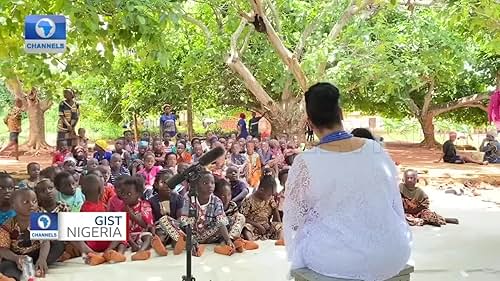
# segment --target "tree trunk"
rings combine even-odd
[[[137,114],[135,111],[133,114],[134,130],[134,138],[136,143],[138,143],[139,137],[138,122],[137,118]]]
[[[433,148],[440,144],[435,140],[435,128],[433,122],[434,114],[432,113],[428,113],[418,118],[420,124],[424,135],[424,140],[420,143],[425,146],[429,148]]]
[[[187,116],[188,134],[188,139],[191,140],[194,136],[193,118],[193,114],[192,97],[191,93],[188,94],[187,105]]]
[[[26,144],[29,149],[33,149],[36,151],[49,148],[49,146],[46,142],[45,133],[45,111],[42,107],[43,102],[33,102],[28,99],[28,104],[26,110],[28,115],[29,123],[29,135],[28,140]]]

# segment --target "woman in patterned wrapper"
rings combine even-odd
[[[292,270],[307,267],[311,270],[330,277],[359,280],[379,281],[388,279],[396,275],[404,268],[409,259],[411,250],[411,234],[405,216],[398,187],[398,171],[390,157],[377,142],[367,139],[356,138],[344,130],[342,123],[342,115],[339,103],[340,93],[336,87],[328,83],[318,83],[310,88],[305,94],[306,111],[309,125],[321,141],[318,146],[297,155],[290,169],[286,185],[283,220],[285,243]]]

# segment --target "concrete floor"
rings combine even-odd
[[[448,225],[441,228],[427,226],[413,228],[414,238],[414,249],[412,259],[415,264],[415,273],[411,276],[411,281],[500,281],[500,209],[495,204],[482,202],[475,198],[446,195],[439,191],[427,191],[433,200],[431,207],[443,216],[460,218],[460,225]],[[261,249],[227,257],[214,254],[209,247],[203,257],[194,259],[194,275],[198,281],[283,281],[287,280],[288,267],[284,247],[274,247],[272,241],[261,243]],[[81,263],[80,259],[69,261],[52,269],[45,280],[62,281],[138,280],[151,281],[171,281],[180,280],[185,271],[185,256],[174,256],[170,254],[166,257],[157,257],[145,262],[129,262],[113,265],[103,265],[96,267],[90,267]]]

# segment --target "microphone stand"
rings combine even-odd
[[[189,198],[189,202],[188,223],[186,227],[186,275],[182,276],[182,281],[194,281],[196,280],[194,276],[192,276],[192,260],[193,238],[193,231],[191,223],[192,219],[196,224],[197,216],[197,209],[196,207],[198,194],[197,187],[191,186],[191,182],[193,182],[197,180],[202,169],[200,166],[199,169],[197,169],[188,174],[187,179],[189,186],[189,192],[188,194]]]

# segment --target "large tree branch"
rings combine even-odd
[[[428,111],[431,104],[432,99],[434,94],[435,88],[435,83],[433,78],[428,78],[428,87],[426,95],[424,96],[424,100],[422,108],[422,113],[423,115],[427,114]]]
[[[44,112],[50,109],[53,104],[52,100],[46,99],[47,100],[42,100],[40,103],[40,107],[43,112]]]
[[[271,13],[273,17],[274,24],[278,33],[281,33],[281,24],[278,10],[277,9],[273,2],[274,1],[266,0],[266,3],[270,9]]]
[[[279,108],[274,101],[268,94],[261,85],[256,79],[250,71],[241,61],[238,54],[238,48],[237,44],[240,37],[247,23],[247,19],[242,18],[238,27],[231,37],[231,41],[230,46],[231,46],[230,53],[227,59],[226,58],[226,63],[234,72],[238,74],[243,81],[246,87],[255,97],[260,104],[267,110],[272,112],[277,116],[279,116]]]
[[[195,25],[201,29],[205,34],[205,35],[207,42],[207,46],[210,46],[211,44],[211,34],[207,26],[202,22],[201,21],[194,18],[187,14],[183,14],[182,17],[185,20]]]
[[[356,4],[357,0],[351,0],[350,4],[344,11],[339,19],[332,28],[327,37],[321,45],[321,48],[327,48],[330,42],[336,39],[347,24],[357,13],[361,11],[374,2],[374,0],[364,0],[358,5]],[[317,76],[320,80],[324,76],[326,69],[327,61],[327,57],[326,55],[319,64],[317,72]]]
[[[9,90],[14,97],[14,98],[23,100],[24,101],[26,97],[22,89],[22,84],[20,80],[16,77],[14,78],[10,78],[6,80],[6,85]]]
[[[437,105],[429,108],[429,112],[432,112],[435,116],[461,108],[473,107],[480,108],[484,107],[483,100],[489,99],[489,94],[475,94],[458,99],[447,103],[442,105]]]
[[[307,90],[307,79],[301,67],[297,58],[283,43],[283,42],[274,29],[272,25],[267,17],[263,11],[262,0],[249,0],[254,10],[255,14],[261,17],[266,29],[266,33],[269,41],[276,52],[285,65],[288,66],[289,71],[293,74],[299,85],[302,90],[305,91]]]
[[[406,101],[407,104],[410,110],[414,115],[415,117],[420,118],[421,114],[421,110],[420,109],[413,99],[408,94]]]

